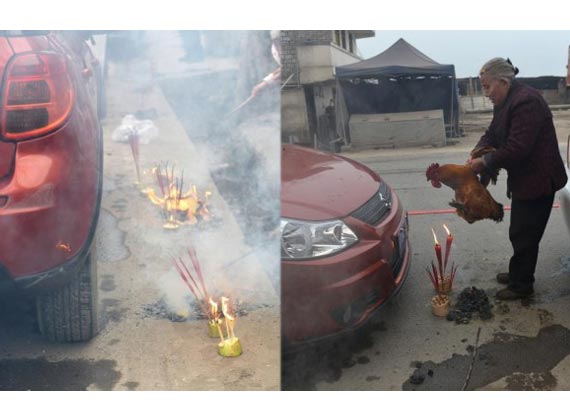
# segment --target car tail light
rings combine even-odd
[[[74,89],[69,75],[66,57],[60,54],[39,52],[17,55],[9,64],[6,71],[7,74],[2,94],[1,131],[3,138],[10,140],[23,140],[44,135],[60,127],[67,119],[72,109],[74,98]]]

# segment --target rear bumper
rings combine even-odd
[[[101,130],[97,124],[93,129],[81,128],[75,122],[51,136],[18,145],[14,173],[9,183],[0,189],[0,195],[7,195],[8,203],[0,209],[0,230],[4,235],[0,240],[0,277],[12,280],[14,285],[33,294],[58,288],[66,284],[74,276],[77,269],[82,266],[90,251],[95,236],[100,210],[102,191],[102,165],[103,159]],[[26,165],[26,159],[33,161],[39,160],[45,164]],[[35,182],[31,182],[30,175],[34,176]]]
[[[365,324],[380,307],[401,288],[408,274],[410,263],[410,251],[407,215],[402,212],[401,207],[399,212],[377,229],[378,239],[362,240],[357,244],[344,252],[326,259],[302,262],[284,261],[282,268],[282,331],[288,345],[293,346],[326,338],[355,330]],[[392,242],[405,235],[405,243],[398,247],[397,256],[391,255],[393,248]]]
[[[13,281],[17,289],[26,290],[30,294],[37,294],[58,289],[70,282],[75,276],[77,272],[84,263],[91,249],[95,231],[90,235],[87,242],[74,257],[62,264],[54,268],[31,275],[18,278]]]

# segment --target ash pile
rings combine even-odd
[[[203,320],[208,318],[203,312],[198,304],[189,298],[185,300],[185,301],[188,306],[179,310],[173,310],[164,298],[160,298],[159,300],[153,303],[143,305],[140,315],[144,318],[165,319],[175,322],[179,322]],[[236,304],[235,316],[240,317],[246,316],[251,312],[260,309],[271,308],[269,304],[262,303],[258,304],[250,303],[244,301],[238,300]]]
[[[456,303],[454,307],[447,316],[447,321],[455,321],[456,324],[468,324],[477,313],[481,320],[488,320],[492,318],[493,314],[491,310],[493,306],[490,304],[489,299],[484,290],[474,287],[470,287],[464,289],[459,295]]]
[[[280,147],[274,145],[274,139],[279,133],[278,114],[268,114],[255,117],[232,130],[221,126],[213,131],[210,141],[220,143],[216,157],[218,162],[216,168],[211,170],[211,175],[220,194],[232,212],[244,236],[243,240],[254,252],[275,290],[279,293],[280,285],[279,278],[280,264],[279,257],[275,255],[279,248],[280,197],[279,193],[280,183]]]

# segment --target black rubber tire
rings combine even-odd
[[[77,277],[72,279],[69,284],[59,290],[38,296],[36,300],[39,328],[43,336],[52,341],[59,342],[83,342],[91,339],[98,334],[100,328],[98,306],[98,291],[95,243],[84,264],[78,271]]]

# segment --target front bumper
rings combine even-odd
[[[400,289],[408,274],[410,262],[410,246],[408,236],[408,219],[398,202],[389,218],[376,227],[365,225],[367,237],[362,239],[354,246],[336,255],[323,259],[304,261],[283,261],[282,270],[282,333],[288,344],[302,343],[316,340],[356,329],[368,321],[376,310]],[[345,222],[353,229],[363,227],[363,223],[351,218],[344,218]]]

